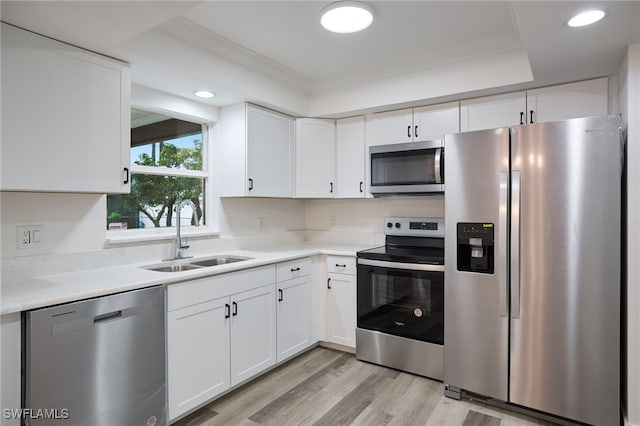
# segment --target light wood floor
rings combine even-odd
[[[468,401],[457,401],[443,396],[443,383],[359,361],[352,355],[324,348],[315,348],[214,402],[177,423],[178,426],[248,425],[367,425],[488,426],[547,425],[551,424],[516,413]]]

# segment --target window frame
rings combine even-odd
[[[218,236],[220,232],[217,225],[217,216],[213,211],[214,206],[218,204],[214,202],[212,167],[213,161],[210,155],[213,151],[212,142],[212,124],[201,118],[166,110],[132,104],[131,108],[162,114],[170,118],[174,118],[200,124],[202,128],[202,170],[176,169],[162,166],[158,167],[130,164],[130,172],[132,176],[138,174],[164,176],[198,178],[203,179],[204,217],[204,225],[195,226],[189,225],[182,225],[181,234],[186,237],[195,237]],[[151,241],[170,240],[176,237],[176,227],[171,227],[130,229],[118,230],[106,230],[106,241],[108,245]],[[106,195],[105,198],[105,213],[106,211]]]

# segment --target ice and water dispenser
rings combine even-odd
[[[457,269],[460,271],[465,271],[478,273],[493,274],[494,270],[494,225],[491,223],[457,223]]]

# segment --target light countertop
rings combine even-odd
[[[260,248],[255,250],[238,250],[209,253],[196,258],[204,258],[223,255],[251,257],[251,259],[239,262],[178,272],[159,272],[141,268],[155,262],[146,262],[85,271],[43,276],[16,283],[3,283],[0,314],[6,314],[85,299],[157,285],[170,284],[270,264],[321,254],[330,255],[355,256],[357,251],[371,247],[351,245],[335,245],[328,243],[298,243]],[[186,263],[195,259],[185,259]]]

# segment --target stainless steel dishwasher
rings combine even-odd
[[[24,425],[56,425],[153,426],[166,424],[165,336],[165,286],[159,286],[25,312],[23,319],[23,408]]]

